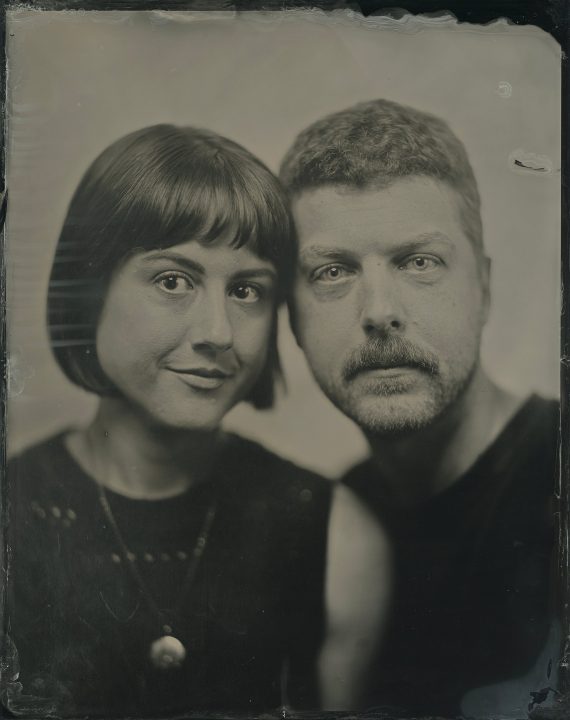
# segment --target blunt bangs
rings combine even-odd
[[[279,182],[263,164],[238,144],[207,131],[169,126],[157,126],[132,134],[112,145],[92,165],[71,203],[81,210],[73,220],[76,228],[91,237],[91,245],[98,257],[113,262],[132,252],[170,247],[192,240],[204,243],[213,242],[230,232],[232,245],[237,248],[249,244],[258,255],[275,263],[279,273],[293,262],[295,250],[289,209]],[[92,256],[89,260],[101,267],[103,262]]]
[[[277,300],[283,302],[292,280],[296,255],[296,240],[286,195],[279,182],[264,164],[235,142],[207,130],[158,125],[134,132],[113,143],[96,158],[83,177],[71,201],[56,250],[48,292],[48,321],[52,347],[57,360],[69,379],[84,388],[102,395],[109,394],[109,384],[96,358],[95,336],[99,317],[110,280],[115,270],[133,253],[170,247],[193,240],[206,245],[225,237],[234,248],[247,246],[260,257],[274,263],[278,277]],[[268,400],[268,382],[265,378],[263,397],[252,400],[257,407],[270,407],[273,396]],[[274,371],[279,372],[276,350],[269,353]]]

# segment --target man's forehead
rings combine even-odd
[[[307,242],[321,244],[331,237],[353,237],[369,234],[404,239],[425,235],[454,237],[458,232],[462,233],[458,199],[454,191],[444,183],[430,178],[415,177],[396,180],[387,187],[362,189],[331,186],[326,186],[305,191],[292,204],[301,245]]]
[[[384,251],[395,251],[399,252],[406,251],[420,251],[424,245],[433,250],[438,248],[449,251],[455,251],[456,244],[449,236],[441,232],[435,230],[399,238],[395,244],[386,243]],[[313,259],[338,259],[339,253],[348,248],[337,242],[335,237],[330,236],[323,236],[321,243],[319,237],[314,237],[300,248],[299,257],[301,261],[309,261]],[[360,244],[358,249],[373,252],[379,250],[376,243],[372,242],[367,247]]]

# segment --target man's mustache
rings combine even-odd
[[[343,370],[343,378],[347,383],[363,371],[378,369],[387,369],[401,367],[409,367],[417,369],[432,375],[437,375],[439,371],[439,365],[436,357],[432,354],[417,347],[409,341],[400,337],[391,337],[387,338],[373,338],[352,352],[345,364]]]

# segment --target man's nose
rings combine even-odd
[[[227,300],[225,293],[208,293],[195,302],[190,322],[190,334],[192,346],[196,349],[206,349],[220,352],[230,349],[233,345],[233,330],[231,320],[228,313]]]
[[[393,277],[389,268],[382,268],[376,267],[364,273],[361,306],[361,325],[367,334],[379,333],[396,333],[404,329],[404,309],[401,301],[397,278]]]

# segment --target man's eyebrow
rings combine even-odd
[[[409,238],[406,244],[418,243],[437,242],[442,242],[451,245],[455,244],[446,234],[439,231],[429,231]]]
[[[339,248],[317,245],[311,245],[302,249],[299,254],[299,261],[305,261],[319,259],[342,260],[347,258],[351,253],[351,248]],[[438,242],[443,243],[451,247],[456,245],[446,234],[439,231],[428,231],[411,237],[396,245],[396,249],[400,251],[412,250],[424,244],[431,242]]]
[[[170,251],[158,251],[144,256],[141,261],[145,264],[166,260],[177,264],[187,269],[203,275],[206,272],[204,267],[199,263],[188,258],[178,253]]]
[[[423,247],[431,244],[438,245],[444,245],[450,250],[455,250],[456,244],[444,233],[436,231],[419,234],[408,238],[402,242],[394,245],[393,251],[400,255],[411,252],[422,251]]]
[[[300,261],[312,259],[329,259],[338,260],[346,258],[350,253],[350,249],[346,248],[338,248],[315,245],[311,245],[302,249],[299,254]]]

